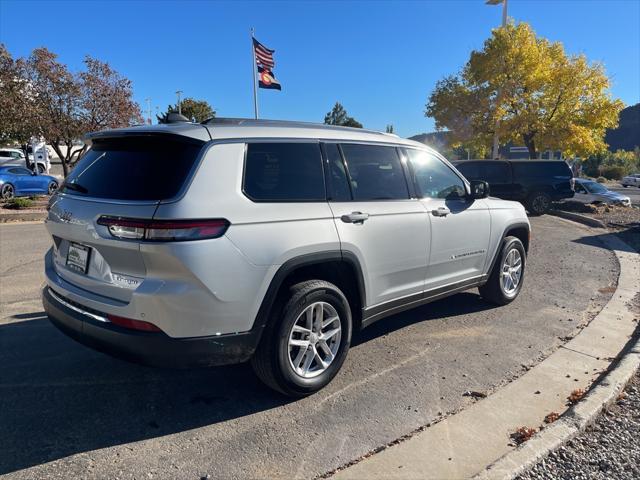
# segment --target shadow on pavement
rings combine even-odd
[[[633,247],[633,245],[640,245],[640,226],[632,225],[631,227],[614,233],[604,233],[597,235],[586,236],[573,240],[573,242],[594,247],[602,248],[609,251],[609,247],[604,243],[605,239],[621,239],[626,242],[621,251],[632,253],[638,253]]]
[[[150,368],[127,363],[93,351],[69,339],[49,323],[42,311],[13,316],[26,321],[0,325],[0,475],[69,456],[78,453],[167,435],[209,425],[279,407],[292,401],[262,386],[247,365],[188,370],[167,370]],[[418,322],[448,316],[462,315],[492,308],[475,293],[463,293],[384,319],[354,336],[354,346]]]

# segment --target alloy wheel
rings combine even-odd
[[[511,248],[505,257],[501,271],[501,286],[505,294],[510,297],[516,294],[522,277],[522,257],[519,250],[515,248]]]
[[[14,197],[14,189],[12,185],[10,184],[5,184],[2,188],[1,195],[3,199],[10,199]]]
[[[289,335],[288,346],[288,356],[290,364],[296,374],[304,378],[313,378],[327,370],[335,358],[339,350],[342,333],[340,318],[335,308],[327,302],[315,302],[304,309],[294,323]]]

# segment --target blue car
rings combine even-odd
[[[19,196],[42,195],[46,194],[51,195],[58,189],[58,180],[54,177],[47,175],[39,175],[26,168],[17,166],[4,166],[0,168],[0,195],[4,200]]]

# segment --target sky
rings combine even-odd
[[[391,123],[398,135],[407,136],[435,130],[433,120],[424,116],[425,103],[438,80],[461,69],[473,49],[480,49],[494,27],[500,26],[502,7],[485,5],[485,0],[362,1],[234,2],[156,0],[152,1],[60,1],[0,0],[0,40],[15,57],[28,56],[32,49],[43,46],[59,55],[72,71],[80,71],[86,54],[107,62],[133,83],[135,97],[147,115],[145,98],[151,98],[153,119],[158,106],[161,112],[176,101],[176,90],[183,90],[183,96],[207,100],[222,117],[253,117],[252,61],[250,27],[254,27],[258,41],[275,50],[275,75],[282,84],[282,91],[259,90],[260,118],[267,118],[321,122],[337,100],[367,128],[382,130]],[[584,53],[589,60],[603,63],[612,81],[611,93],[628,105],[640,102],[640,0],[508,0],[509,18],[530,23],[538,35],[563,43],[568,54]]]

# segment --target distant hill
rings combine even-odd
[[[639,103],[622,110],[619,116],[619,128],[607,130],[605,137],[605,141],[609,146],[609,150],[614,152],[620,149],[631,151],[637,146],[640,147],[640,103]]]
[[[408,139],[415,141],[425,144],[441,152],[449,148],[449,144],[448,139],[450,135],[450,132],[444,131],[437,132],[425,133],[414,135]]]

